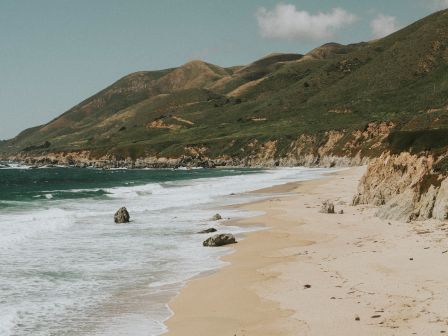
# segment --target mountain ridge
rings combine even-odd
[[[294,165],[304,163],[330,165],[343,162],[359,163],[380,155],[386,150],[415,151],[418,142],[420,151],[429,149],[437,155],[445,155],[446,145],[437,147],[429,139],[436,129],[443,136],[448,135],[448,81],[446,77],[448,70],[448,11],[444,10],[433,14],[382,39],[346,45],[327,43],[305,54],[270,54],[248,65],[225,68],[198,60],[191,61],[179,67],[155,71],[140,71],[125,76],[44,125],[25,130],[14,138],[0,143],[0,154],[6,158],[52,161],[48,157],[65,157],[69,152],[72,159],[79,153],[89,156],[89,161],[128,162],[163,160],[177,164],[187,157],[198,157],[208,162],[231,165],[248,165],[255,163],[262,165]],[[416,141],[408,142],[409,135]]]

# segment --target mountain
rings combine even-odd
[[[364,162],[387,151],[394,153],[431,151],[434,155],[444,155],[448,145],[448,10],[433,14],[383,39],[350,45],[326,44],[306,54],[271,54],[248,65],[225,68],[199,61],[193,61],[179,67],[158,71],[143,71],[128,75],[44,125],[25,130],[13,139],[0,143],[1,156],[41,162],[104,164],[143,166],[166,166],[182,164],[201,164],[205,161],[212,164],[237,165],[355,164]]]

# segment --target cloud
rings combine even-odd
[[[335,8],[327,13],[320,12],[316,14],[312,14],[306,11],[297,10],[296,6],[289,4],[279,4],[272,11],[262,7],[257,10],[256,14],[261,36],[265,38],[276,39],[308,39],[315,40],[324,39],[332,37],[337,30],[356,21],[356,16],[340,8]]]
[[[400,27],[397,21],[396,17],[379,14],[377,17],[372,20],[370,24],[372,31],[372,36],[376,39],[384,37],[398,30]]]
[[[448,0],[432,0],[432,8],[437,9],[435,10],[447,9],[448,7]]]

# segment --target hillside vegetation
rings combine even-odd
[[[326,44],[304,55],[294,54],[273,54],[247,65],[225,68],[199,61],[192,61],[180,67],[158,71],[144,71],[128,75],[44,125],[25,130],[13,139],[0,144],[0,151],[5,156],[18,154],[25,156],[42,155],[46,153],[88,151],[92,157],[139,158],[151,156],[176,158],[193,152],[211,158],[240,158],[261,154],[277,160],[294,155],[312,154],[316,157],[324,155],[377,157],[386,148],[395,151],[431,151],[443,153],[448,145],[448,11],[441,11],[415,23],[383,39],[351,45]]]

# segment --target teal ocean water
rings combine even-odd
[[[137,186],[153,183],[160,184],[172,182],[208,178],[252,174],[260,172],[260,169],[207,169],[173,170],[166,169],[156,170],[131,170],[123,169],[109,170],[74,168],[47,168],[43,169],[0,169],[0,207],[19,205],[23,206],[24,202],[38,201],[43,198],[56,200],[89,198],[98,199],[105,198],[112,188],[120,187]]]
[[[222,267],[218,257],[230,250],[226,248],[204,248],[201,244],[206,237],[195,232],[214,225],[219,231],[235,233],[240,240],[243,233],[257,228],[222,227],[220,223],[211,221],[212,214],[219,212],[225,219],[255,215],[224,207],[230,205],[262,198],[263,194],[252,194],[247,192],[273,185],[298,180],[314,179],[328,170],[321,169],[204,169],[182,170],[105,170],[66,168],[28,169],[24,166],[0,169],[0,336],[45,335],[159,335],[165,331],[164,321],[172,314],[166,305],[190,277]],[[126,206],[131,213],[131,223],[119,226],[113,222],[113,214],[120,206]]]

